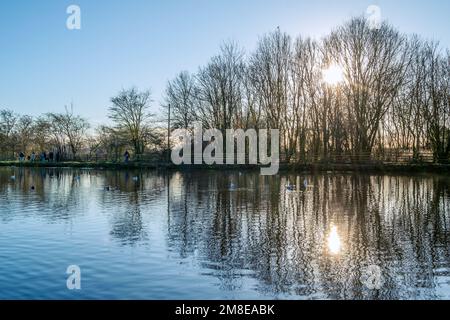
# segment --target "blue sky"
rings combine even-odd
[[[423,1],[413,0],[247,0],[74,0],[16,0],[0,2],[0,109],[8,108],[20,113],[35,115],[51,111],[64,111],[64,106],[73,102],[77,113],[82,114],[95,124],[108,122],[107,109],[110,104],[109,99],[121,89],[136,86],[141,89],[151,88],[153,93],[153,111],[158,112],[166,82],[182,70],[195,71],[215,54],[224,41],[235,40],[249,52],[255,47],[258,37],[279,27],[293,36],[302,35],[320,38],[353,15],[362,15],[371,3],[380,6],[383,17],[405,33],[417,33],[427,38],[439,40],[443,47],[450,47],[450,1],[434,0]],[[72,4],[80,5],[82,29],[69,31],[66,27],[66,8]]]

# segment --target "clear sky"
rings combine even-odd
[[[0,109],[5,108],[33,115],[64,110],[64,106],[73,102],[77,113],[82,114],[95,124],[106,122],[109,99],[121,89],[136,86],[141,89],[153,89],[153,110],[158,112],[166,82],[182,70],[194,72],[214,55],[224,41],[235,40],[249,52],[254,48],[259,37],[277,27],[293,36],[300,34],[319,38],[352,16],[363,14],[369,5],[374,4],[381,8],[382,16],[405,33],[417,33],[427,38],[439,40],[444,47],[450,48],[450,1],[444,0],[287,0],[53,0],[15,0],[0,2]],[[66,25],[67,16],[66,9],[71,3],[81,7],[81,30],[67,30]]]

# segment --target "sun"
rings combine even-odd
[[[335,64],[331,65],[322,71],[322,75],[324,82],[328,84],[329,85],[336,85],[340,83],[344,80],[344,72],[342,68],[338,65]]]

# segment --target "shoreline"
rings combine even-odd
[[[147,163],[131,162],[127,164],[123,163],[103,162],[45,162],[47,163],[38,162],[0,161],[0,167],[48,168],[70,168],[87,169],[110,170],[121,170],[125,169],[138,170],[156,170],[179,171],[195,171],[202,170],[225,171],[250,171],[259,170],[264,166],[254,165],[183,165],[177,166],[172,164],[162,163]],[[431,173],[450,174],[450,164],[382,164],[376,163],[354,164],[338,164],[334,163],[324,164],[319,163],[317,164],[310,164],[302,165],[294,164],[288,165],[284,164],[280,165],[279,172],[373,172],[390,173],[394,172],[403,173]]]

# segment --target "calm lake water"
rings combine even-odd
[[[174,173],[49,169],[0,168],[0,299],[450,299],[450,178],[443,176],[408,176],[339,174],[260,176],[259,173],[205,172]],[[81,291],[70,291],[66,286],[68,265],[78,265],[81,269]],[[381,272],[379,289],[370,289],[365,283],[368,266],[377,266]],[[290,183],[303,187],[294,192],[287,191],[285,186]]]

